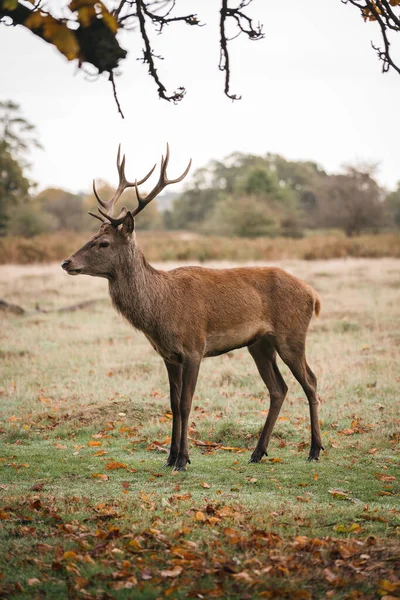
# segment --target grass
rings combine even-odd
[[[0,597],[9,598],[273,598],[399,598],[400,592],[396,571],[399,559],[399,412],[400,304],[399,300],[400,262],[394,259],[349,259],[322,262],[286,261],[280,265],[303,278],[320,292],[323,309],[321,319],[312,322],[308,340],[308,359],[318,377],[321,400],[321,425],[325,450],[319,463],[308,463],[309,428],[308,405],[300,388],[282,365],[289,392],[270,444],[269,457],[256,466],[247,464],[269,407],[266,391],[246,350],[203,361],[191,417],[191,464],[186,473],[173,474],[164,468],[171,426],[167,378],[163,364],[143,336],[133,330],[111,309],[105,281],[82,277],[69,279],[57,265],[0,267],[0,298],[28,309],[27,315],[1,314],[0,447]],[[50,310],[87,299],[99,299],[91,308],[71,313],[36,313],[35,306]]]
[[[341,232],[314,233],[302,239],[280,238],[259,238],[255,239],[214,237],[185,232],[147,232],[139,231],[138,237],[146,256],[152,261],[196,261],[203,262],[213,260],[248,261],[261,260],[278,260],[294,258],[309,260],[351,257],[362,257],[371,258],[394,257],[400,258],[400,233],[364,234],[358,237],[348,238]],[[58,232],[51,234],[44,234],[28,239],[20,237],[11,237],[0,238],[0,264],[21,264],[44,263],[51,261],[61,261],[87,242],[93,233]]]

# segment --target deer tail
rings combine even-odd
[[[320,316],[321,307],[321,303],[319,298],[317,294],[315,294],[314,299],[314,312],[317,318],[318,317]]]

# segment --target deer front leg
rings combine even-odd
[[[173,467],[177,460],[181,436],[181,426],[180,403],[182,388],[182,366],[165,361],[165,363],[168,373],[170,388],[170,402],[173,420],[172,423],[172,429],[170,451],[167,461],[165,464],[166,467]]]
[[[200,359],[188,359],[183,363],[182,390],[180,404],[181,428],[181,434],[179,450],[174,469],[178,471],[186,470],[186,466],[189,461],[190,464],[188,448],[188,425],[192,401],[193,395],[195,390],[200,364]]]

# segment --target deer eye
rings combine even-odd
[[[104,248],[109,247],[110,243],[111,242],[105,241],[101,242],[100,242],[99,246],[100,248]]]

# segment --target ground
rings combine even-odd
[[[0,439],[0,597],[9,598],[304,598],[390,599],[400,597],[399,568],[399,517],[400,261],[395,259],[347,259],[327,261],[281,261],[279,265],[307,281],[319,292],[322,303],[321,318],[312,320],[307,345],[307,359],[318,377],[321,400],[321,428],[325,449],[318,463],[307,462],[310,433],[307,400],[285,366],[281,368],[290,390],[270,444],[269,456],[257,465],[247,463],[269,408],[266,390],[246,349],[203,361],[191,417],[191,462],[186,473],[173,473],[165,467],[171,424],[167,377],[163,363],[142,335],[134,330],[111,308],[106,282],[83,276],[71,279],[56,265],[0,266],[0,298],[27,309],[24,315],[1,312]],[[87,300],[96,301],[74,312],[56,310]]]

